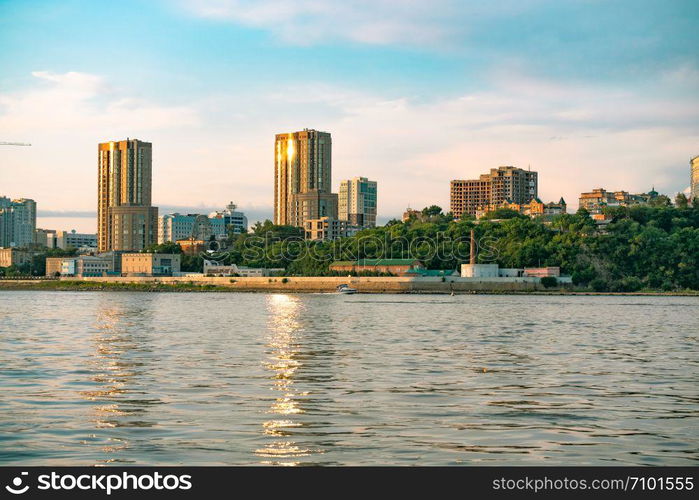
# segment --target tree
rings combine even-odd
[[[520,217],[526,217],[515,210],[508,208],[498,208],[489,212],[482,218],[487,219],[510,219]]]
[[[689,204],[689,201],[687,197],[684,193],[680,192],[676,194],[675,200],[675,204],[677,208],[684,209],[688,208]]]
[[[253,233],[258,236],[264,236],[271,239],[277,239],[282,240],[303,238],[304,234],[303,229],[295,226],[285,225],[276,225],[271,221],[267,219],[262,223],[258,221],[253,225]]]
[[[422,213],[424,216],[428,217],[440,215],[442,214],[442,208],[436,205],[434,205],[427,207],[423,208]]]
[[[554,287],[558,285],[558,281],[556,277],[550,276],[545,276],[547,277],[542,277],[540,281],[542,285],[546,288],[550,288]]]
[[[671,206],[671,201],[669,197],[665,195],[660,195],[648,201],[648,205],[652,207],[667,207]]]

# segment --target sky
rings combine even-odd
[[[362,175],[378,182],[379,223],[401,215],[406,207],[449,206],[449,180],[474,178],[504,164],[539,172],[539,197],[546,202],[564,198],[575,210],[579,193],[598,187],[644,193],[652,187],[671,196],[689,186],[689,159],[699,153],[699,7],[697,0],[433,0],[429,2],[409,0],[119,0],[0,0],[0,141],[31,142],[31,147],[0,146],[0,196],[33,198],[38,204],[38,227],[95,232],[97,143],[134,137],[153,143],[153,202],[161,211],[208,212],[234,201],[253,221],[272,217],[274,134],[312,128],[333,134],[333,185],[336,190],[341,180]]]

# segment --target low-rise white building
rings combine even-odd
[[[266,277],[276,275],[284,272],[284,268],[255,268],[240,266],[235,265],[237,264],[223,265],[210,261],[204,260],[203,272],[207,276],[229,276],[252,277]]]
[[[499,277],[499,268],[498,264],[469,264],[461,264],[461,277],[476,278],[494,278]]]

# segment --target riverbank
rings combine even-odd
[[[58,280],[0,280],[0,290],[95,291],[187,292],[245,292],[276,293],[333,293],[339,284],[346,283],[362,293],[463,294],[526,294],[549,295],[623,295],[646,296],[699,296],[699,291],[659,291],[647,290],[635,292],[596,292],[575,288],[569,283],[564,283],[554,288],[545,288],[537,279],[514,280],[451,278],[443,281],[439,278],[359,277],[349,278],[327,277],[231,278],[214,277],[209,278],[135,277],[109,277],[105,278],[87,278],[80,280],[65,278]]]

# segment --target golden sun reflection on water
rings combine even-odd
[[[302,307],[299,298],[281,294],[268,296],[267,306],[271,336],[267,344],[269,351],[269,359],[262,364],[270,371],[271,389],[279,394],[266,412],[280,417],[265,421],[262,425],[264,434],[275,438],[267,446],[254,450],[257,456],[272,460],[264,460],[260,463],[267,464],[293,466],[299,463],[293,459],[319,452],[301,446],[293,440],[294,434],[291,429],[303,427],[303,423],[288,417],[303,414],[305,411],[298,401],[307,396],[308,392],[298,391],[294,386],[296,373],[303,365],[297,358],[300,352],[299,333],[302,327],[300,320]]]
[[[110,429],[134,424],[127,421],[131,418],[142,413],[142,409],[127,403],[129,394],[132,390],[132,386],[139,374],[138,365],[129,359],[129,353],[138,347],[128,332],[130,311],[106,304],[98,310],[92,337],[94,350],[87,363],[92,374],[90,380],[96,385],[94,389],[79,391],[83,399],[94,403],[89,412],[89,419],[96,429]],[[115,436],[107,436],[99,447],[106,457],[94,465],[104,464],[119,461],[114,455],[123,450],[129,448],[129,441]],[[142,426],[146,423],[141,422],[136,426]],[[85,444],[92,444],[86,440]]]

